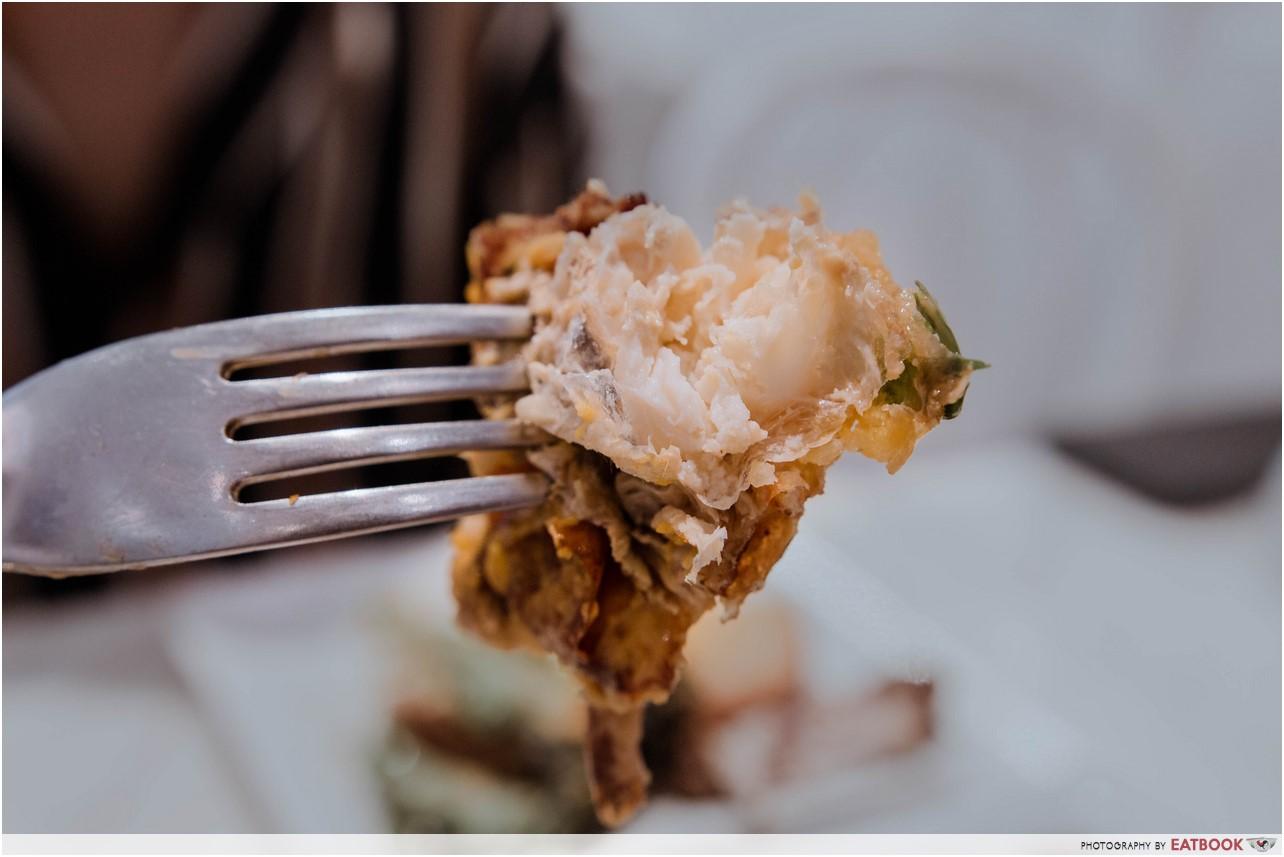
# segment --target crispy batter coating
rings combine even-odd
[[[592,706],[589,713],[588,732],[585,749],[591,794],[599,820],[608,827],[617,826],[632,816],[645,801],[651,776],[642,759],[643,711],[641,707],[618,711]]]
[[[816,352],[813,364],[854,381],[838,395],[820,399],[803,387],[799,403],[770,404],[771,388],[746,397],[759,413],[774,407],[760,425],[747,417],[742,399],[719,391],[711,406],[717,436],[687,454],[673,446],[650,453],[646,445],[619,439],[623,408],[610,374],[627,358],[593,334],[582,315],[557,320],[566,277],[593,278],[614,258],[612,248],[595,249],[590,234],[608,218],[617,230],[634,230],[639,249],[621,249],[638,288],[675,288],[662,253],[684,259],[689,294],[674,293],[675,313],[693,312],[701,299],[698,248],[639,194],[613,200],[600,183],[592,182],[578,197],[548,216],[505,215],[475,228],[467,245],[470,302],[531,303],[537,319],[536,341],[528,346],[485,344],[474,347],[474,362],[488,365],[523,354],[543,371],[529,405],[498,399],[478,403],[489,418],[532,417],[558,439],[531,453],[480,453],[468,458],[478,475],[539,469],[553,480],[549,499],[538,509],[471,517],[456,526],[453,579],[461,624],[496,645],[548,651],[580,678],[590,705],[586,760],[593,797],[602,823],[614,826],[628,819],[644,802],[649,778],[639,750],[644,705],[667,699],[678,680],[687,631],[702,614],[720,603],[725,617],[734,616],[743,599],[760,588],[796,532],[805,501],[823,490],[825,468],[845,447],[898,467],[947,406],[961,398],[970,368],[945,362],[950,353],[883,269],[872,235],[820,233],[818,210],[806,203],[794,222],[774,211],[769,228],[754,226],[755,211],[742,207],[729,215],[731,237],[758,228],[758,253],[795,261],[773,273],[781,289],[792,271],[839,284],[837,294],[809,285],[804,297],[828,319],[827,301],[873,332],[834,329],[862,345],[876,340],[881,353],[852,354],[844,346]],[[907,404],[879,391],[898,374]],[[844,279],[859,278],[864,297],[841,296]],[[814,385],[827,383],[804,361],[795,373]],[[705,379],[731,378],[736,366],[713,365]],[[910,361],[951,370],[912,374]],[[706,481],[690,462],[706,462],[717,479]],[[706,336],[708,332],[677,326],[677,338]],[[605,426],[609,430],[586,441],[585,428]],[[723,454],[714,442],[735,445],[736,454]],[[805,434],[819,424],[826,433],[815,440]],[[681,371],[695,372],[693,355]],[[656,227],[642,235],[647,217]]]

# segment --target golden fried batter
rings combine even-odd
[[[486,416],[534,422],[556,439],[530,453],[482,453],[468,457],[478,475],[538,469],[552,478],[550,496],[538,509],[468,518],[455,528],[454,588],[461,624],[495,644],[550,652],[581,679],[590,707],[586,754],[593,799],[604,824],[626,821],[644,801],[649,778],[639,752],[644,705],[667,699],[678,679],[687,631],[703,613],[719,604],[727,618],[759,587],[793,538],[806,500],[823,489],[825,468],[846,448],[899,468],[923,434],[957,411],[975,363],[964,359],[929,294],[903,291],[886,272],[871,234],[828,232],[814,203],[804,198],[800,212],[759,211],[737,202],[720,218],[714,244],[703,251],[684,223],[637,195],[613,199],[593,181],[578,197],[549,216],[505,215],[475,228],[467,245],[470,302],[529,304],[536,319],[536,335],[527,346],[483,344],[474,348],[474,362],[488,364],[519,356],[526,359],[533,392],[516,403],[500,399],[480,403]]]

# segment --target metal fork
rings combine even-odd
[[[523,391],[527,383],[523,365],[405,368],[230,381],[234,369],[343,353],[530,337],[531,321],[524,308],[412,305],[302,311],[208,324],[130,339],[62,362],[13,387],[3,396],[3,570],[58,576],[133,569],[358,535],[539,503],[547,489],[544,477],[531,474],[488,476],[329,493],[252,503],[237,499],[242,487],[264,480],[367,464],[479,450],[523,448],[542,442],[540,432],[511,421],[465,421],[353,428],[244,440],[230,437],[237,426],[266,420]]]

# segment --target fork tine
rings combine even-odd
[[[465,366],[423,367],[370,371],[339,372],[281,378],[225,381],[234,410],[230,422],[231,427],[272,420],[357,409],[470,398],[496,394],[524,392],[528,387],[524,365],[514,361],[494,366]]]
[[[434,456],[454,455],[467,450],[514,449],[536,445],[548,439],[542,431],[514,420],[474,420],[351,428],[232,442],[239,472],[244,474],[236,488],[272,479],[363,465]]]
[[[529,338],[533,326],[528,312],[522,307],[454,305],[401,305],[397,306],[353,307],[282,313],[208,324],[183,332],[184,346],[173,353],[178,357],[225,360],[224,373],[249,366],[343,353],[465,343],[482,340],[513,340]]]
[[[439,521],[470,514],[519,508],[539,504],[546,495],[548,480],[542,474],[525,473],[447,480],[436,482],[363,489],[299,497],[293,504],[284,499],[241,505],[241,509],[249,519],[246,524],[258,544],[284,546],[394,529]]]

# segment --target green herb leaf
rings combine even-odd
[[[960,373],[965,370],[977,370],[990,368],[990,365],[984,361],[962,357],[956,354],[946,360],[944,364],[948,371],[955,374]]]
[[[930,327],[944,345],[957,355],[961,352],[955,335],[945,319],[936,301],[921,281],[914,281],[917,288],[915,296],[916,306]]]
[[[960,374],[967,370],[977,370],[989,368],[989,364],[980,360],[962,357],[956,336],[946,321],[936,301],[921,281],[916,281],[915,303],[921,315],[940,341],[953,353],[954,357],[943,366],[944,371],[950,374]],[[942,418],[947,420],[956,418],[961,412],[966,391],[957,400],[943,407]]]
[[[917,368],[913,363],[907,362],[901,374],[896,378],[886,382],[880,390],[880,397],[886,404],[903,404],[915,409],[921,409],[924,405],[916,383],[918,372]]]

